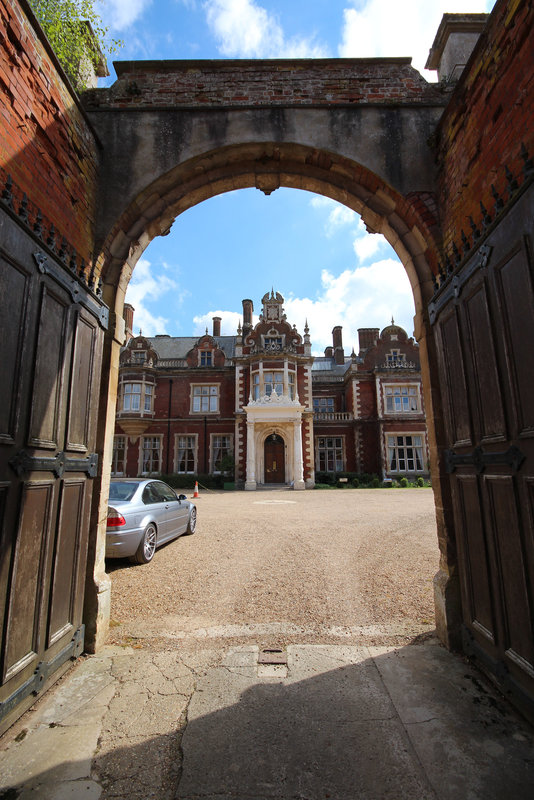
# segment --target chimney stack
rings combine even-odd
[[[377,342],[379,337],[380,329],[376,328],[359,328],[358,331],[359,343],[359,347],[360,353],[366,350],[371,347],[375,346]]]
[[[332,358],[333,356],[333,350],[332,346],[327,346],[324,351],[324,356],[327,358]]]
[[[221,317],[214,317],[212,318],[213,326],[213,337],[220,337],[221,335]]]
[[[253,327],[252,323],[253,305],[252,300],[248,299],[243,299],[242,303],[243,309],[243,336],[244,338],[249,334]]]
[[[134,313],[135,309],[131,304],[125,303],[123,309],[123,316],[125,323],[126,342],[133,337],[133,329]]]
[[[332,331],[333,339],[333,343],[334,357],[336,365],[344,365],[344,353],[342,341],[342,326],[335,326]]]

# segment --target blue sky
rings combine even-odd
[[[136,308],[135,327],[145,334],[201,335],[215,314],[222,317],[222,334],[234,334],[241,316],[241,299],[249,297],[258,313],[262,295],[272,287],[283,294],[288,319],[301,330],[307,317],[314,351],[319,354],[330,343],[333,325],[342,325],[345,352],[357,347],[357,327],[385,327],[392,317],[412,335],[414,307],[410,286],[403,268],[391,247],[380,235],[369,235],[355,213],[329,199],[298,190],[280,189],[267,197],[254,188],[220,195],[191,208],[177,218],[168,237],[154,239],[138,262],[126,298]],[[436,74],[423,69],[443,12],[490,12],[495,0],[104,0],[95,4],[111,36],[125,42],[114,60],[232,58],[412,56],[412,63],[430,81],[436,81]],[[100,83],[109,86],[116,78],[109,58],[111,76]]]

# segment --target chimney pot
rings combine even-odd
[[[221,317],[216,316],[212,318],[213,326],[213,337],[220,337],[221,335]]]
[[[359,343],[359,347],[360,353],[366,350],[371,347],[375,346],[377,342],[379,337],[380,329],[376,328],[359,328],[358,331]]]
[[[344,352],[342,340],[342,326],[335,326],[332,331],[333,337],[333,344],[335,363],[338,365],[344,365]]]

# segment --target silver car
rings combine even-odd
[[[138,479],[120,478],[111,480],[107,521],[106,554],[108,558],[130,557],[131,561],[140,564],[145,564],[151,561],[158,546],[181,535],[194,533],[196,526],[196,506],[182,494],[177,496],[174,490],[162,481],[151,479]]]

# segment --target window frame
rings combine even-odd
[[[195,416],[200,415],[214,415],[220,413],[220,383],[191,383],[190,408],[190,413]],[[202,409],[202,398],[207,397],[209,401],[207,406],[211,406],[211,397],[215,398],[216,409]],[[199,409],[195,409],[195,398],[199,397]],[[202,392],[202,389],[216,390],[212,392],[210,391],[206,393]],[[195,390],[201,390],[198,392]]]
[[[328,396],[312,396],[312,405],[314,413],[335,413],[335,397],[332,395]],[[331,403],[329,402],[323,408],[319,407],[320,401],[331,401]]]
[[[409,432],[411,431],[393,432],[388,431],[385,435],[386,463],[386,474],[393,476],[403,476],[407,474],[421,475],[427,472],[424,459],[426,451],[426,436],[423,431]],[[419,455],[415,452],[410,456],[408,456],[408,449],[419,450]],[[413,440],[417,439],[421,440],[419,444],[412,441],[408,444],[407,439]],[[401,449],[404,451],[402,458],[398,456]],[[413,469],[408,466],[410,459],[413,463]],[[403,439],[403,443],[398,442],[399,439]],[[416,466],[418,461],[420,462],[420,467]],[[400,467],[401,459],[404,466]],[[392,443],[390,443],[393,439],[398,440]],[[392,466],[394,460],[396,467]],[[392,457],[392,449],[395,455]]]
[[[198,462],[198,434],[182,433],[175,433],[174,450],[174,472],[181,475],[192,474],[197,474]],[[193,457],[193,469],[183,471],[179,469],[179,461],[180,439],[190,439],[194,442],[192,448],[187,447],[183,448],[184,450],[191,449]]]
[[[315,468],[316,472],[327,472],[336,473],[345,471],[346,462],[345,435],[335,436],[315,436]],[[332,461],[333,465],[333,469],[329,469],[328,466],[330,460],[328,454],[331,451],[335,452]],[[321,453],[325,453],[324,460],[324,466],[321,465]],[[328,444],[329,441],[339,441],[339,444]],[[341,454],[341,459],[338,458],[338,450]],[[321,445],[322,440],[327,444]]]
[[[419,382],[388,382],[383,384],[384,415],[392,416],[405,415],[413,416],[422,413],[421,386]],[[416,408],[398,408],[388,409],[388,400],[391,400],[391,405],[396,405],[395,398],[399,398],[400,402],[399,405],[403,405],[402,398],[406,398],[408,405],[411,405],[410,398],[415,398]],[[395,389],[401,390],[398,394],[393,393]],[[405,394],[402,393],[402,389],[408,390]]]
[[[139,475],[146,476],[161,474],[162,456],[162,435],[156,435],[149,435],[140,437],[139,454]],[[144,456],[145,450],[145,441],[150,440],[158,443],[157,447],[158,455],[157,457],[158,469],[144,470],[145,462]],[[150,465],[153,466],[152,461],[153,457],[151,457]]]
[[[199,359],[199,366],[204,367],[214,367],[214,353],[213,349],[202,349],[198,351]],[[210,362],[208,363],[202,363],[204,362]]]
[[[115,434],[113,438],[113,443],[111,467],[111,475],[118,477],[125,476],[127,460],[127,436],[120,434]],[[122,449],[123,455],[122,459],[123,461],[123,472],[116,469],[119,460],[117,456],[118,450],[117,441],[121,439],[123,440],[123,445]]]
[[[210,433],[210,474],[221,474],[221,470],[215,468],[215,439],[224,437],[229,440],[229,444],[225,452],[220,456],[221,460],[226,455],[233,455],[234,451],[234,438],[233,434],[223,433]]]
[[[153,416],[154,412],[154,403],[156,394],[155,389],[155,382],[142,379],[121,379],[119,390],[119,407],[118,416],[134,414],[140,416],[144,416],[148,415]],[[127,391],[127,387],[139,387],[139,391]],[[128,402],[129,408],[125,407],[127,397],[131,399]],[[137,404],[133,404],[131,398],[137,398]],[[136,405],[139,407],[132,407],[132,405]],[[147,406],[147,398],[149,402]]]

